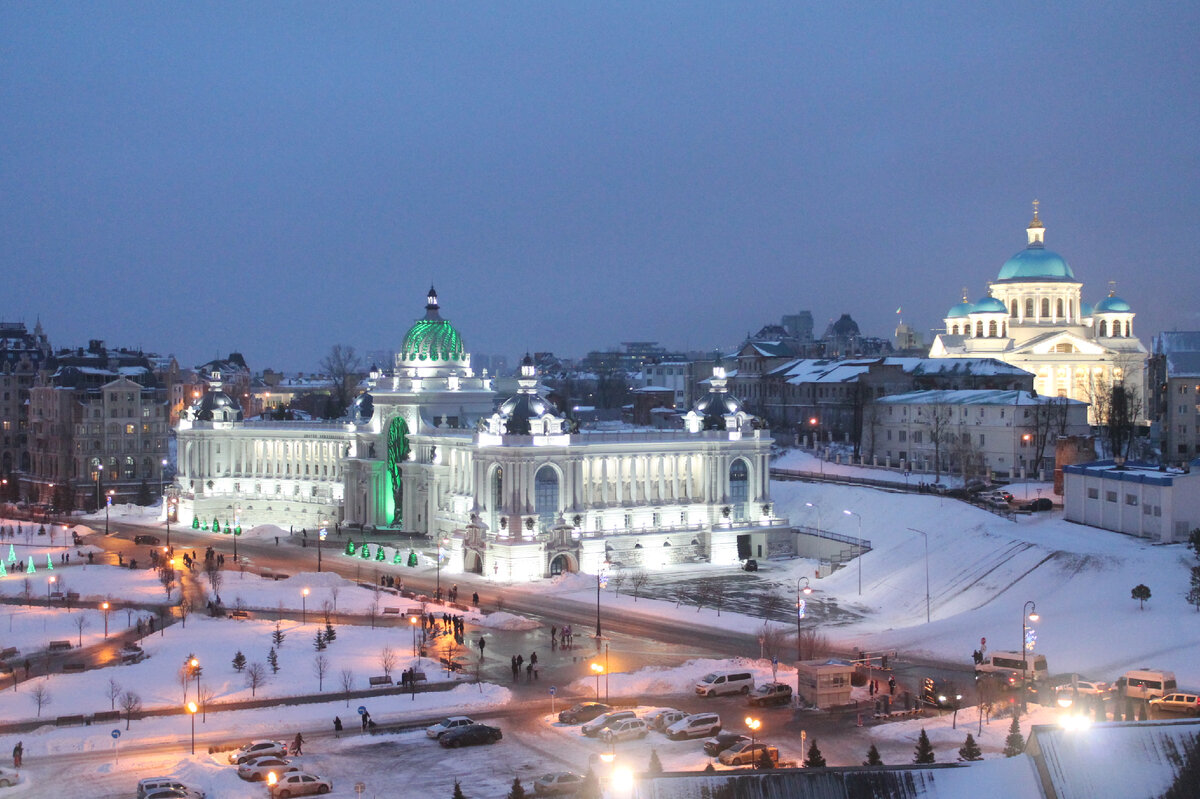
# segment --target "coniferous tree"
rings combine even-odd
[[[663,773],[663,766],[655,748],[652,750],[647,771],[652,774],[659,774]]]
[[[326,649],[326,639],[323,631],[319,630],[315,634],[314,648],[318,651],[322,651]]]
[[[913,762],[916,764],[930,764],[935,762],[935,753],[924,728],[922,727],[915,750],[915,754]]]
[[[982,753],[975,740],[972,734],[968,733],[964,744],[959,750],[959,755],[962,760],[967,761],[977,761],[982,759]]]
[[[273,646],[271,647],[268,654],[267,659],[273,674],[277,674],[279,670],[278,659],[276,651]]]
[[[803,762],[804,768],[822,768],[826,766],[826,761],[819,749],[815,737],[809,747],[806,757]]]
[[[704,771],[706,773],[715,773],[715,768],[712,762],[709,762]]]
[[[760,751],[759,756],[754,767],[758,769],[771,769],[775,768],[775,761],[770,752],[769,749],[764,746]]]
[[[867,759],[863,763],[864,766],[875,766],[884,765],[879,754],[876,746],[872,744],[869,749],[867,755]]]
[[[507,795],[506,799],[526,799],[526,794],[518,776],[514,778],[511,789]]]
[[[336,639],[336,633],[334,628],[329,620],[326,621],[324,639],[330,643]]]
[[[272,634],[272,642],[275,647],[281,648],[283,641],[286,636],[281,629],[279,621],[278,621]]]
[[[240,673],[246,667],[246,658],[240,650],[236,652],[236,653],[233,659],[232,664],[236,671]]]
[[[1005,746],[1003,752],[1004,756],[1009,758],[1014,757],[1020,754],[1024,751],[1025,743],[1019,724],[1019,715],[1014,714],[1012,722],[1010,726],[1009,732],[1005,740]]]
[[[461,787],[461,783],[455,778],[454,785],[454,790],[452,795],[452,799],[467,799],[464,794]]]

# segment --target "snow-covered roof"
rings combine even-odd
[[[674,389],[668,387],[652,385],[644,386],[633,389],[634,393],[665,392],[674,392]]]
[[[967,374],[979,376],[1000,375],[1021,375],[1030,373],[1018,367],[995,358],[980,357],[976,358],[928,358],[906,357],[886,357],[884,363],[890,365],[898,365],[906,372],[916,375],[942,375]]]
[[[1193,763],[1200,740],[1200,720],[1129,722],[1096,724],[1084,729],[1067,729],[1052,725],[1034,725],[1025,751],[1034,760],[1050,795],[1063,799],[1088,799],[1101,796],[1146,797],[1194,795],[1195,783],[1183,782],[1189,779],[1185,771],[1187,764]]]
[[[1033,406],[1054,403],[1060,403],[1068,405],[1087,405],[1082,401],[1066,398],[1038,395],[1025,391],[994,389],[964,389],[962,390],[932,390],[916,391],[882,397],[874,401],[880,404],[906,405],[913,404],[1010,406]]]
[[[958,375],[989,376],[1003,375],[1016,376],[1028,374],[1025,370],[994,358],[929,358],[888,356],[882,357],[847,359],[798,359],[781,365],[768,374],[784,377],[791,384],[852,382],[873,366],[888,367],[897,367],[906,373],[916,376],[951,376]]]
[[[1167,372],[1169,377],[1200,377],[1200,331],[1172,331],[1160,333],[1155,343],[1155,352],[1166,356]]]
[[[1184,477],[1200,477],[1200,459],[1194,460],[1191,465],[1191,472],[1186,472],[1176,469],[1163,469],[1159,465],[1128,461],[1119,469],[1113,460],[1108,459],[1088,463],[1063,466],[1064,473],[1108,479],[1122,482],[1139,483],[1163,486],[1172,486],[1175,480]]]

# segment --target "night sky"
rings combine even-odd
[[[1200,5],[1090,2],[1046,4],[736,3],[5,3],[0,6],[0,266],[5,277],[0,319],[43,323],[56,347],[94,339],[175,354],[186,367],[240,349],[253,369],[311,370],[334,342],[369,349],[397,347],[433,282],[471,352],[515,355],[527,349],[577,356],[627,340],[657,340],[672,348],[733,348],[746,333],[804,308],[813,311],[819,334],[830,319],[849,311],[868,335],[890,336],[898,315],[923,330],[936,326],[965,286],[976,301],[1005,259],[1023,247],[1033,199],[1040,199],[1048,246],[1065,256],[1094,304],[1112,280],[1138,313],[1134,329],[1146,343],[1159,329],[1198,329]]]

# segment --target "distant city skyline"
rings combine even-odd
[[[815,333],[846,312],[868,336],[890,336],[900,316],[927,337],[966,286],[970,301],[984,296],[1002,263],[1023,247],[1033,199],[1040,199],[1047,246],[1066,257],[1092,304],[1106,294],[1110,279],[1136,312],[1135,331],[1146,342],[1160,330],[1197,329],[1198,162],[1200,8],[1076,3],[918,9],[830,4],[710,6],[668,3],[573,6],[532,2],[508,7],[379,4],[270,6],[12,5],[0,6],[0,104],[0,261],[8,282],[0,320],[42,322],[54,346],[86,346],[88,339],[173,354],[187,367],[240,350],[252,368],[312,372],[335,342],[367,350],[397,349],[433,282],[470,351],[514,358],[527,350],[576,357],[629,340],[653,340],[672,350],[731,350],[749,332],[801,310],[813,311]]]

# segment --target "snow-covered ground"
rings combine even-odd
[[[0,604],[0,648],[16,647],[24,655],[47,649],[50,641],[67,640],[74,646],[89,646],[104,639],[105,617],[104,611],[84,609],[49,608],[42,606],[27,607],[18,605]],[[108,632],[114,635],[125,630],[130,618],[122,609],[108,613]],[[81,619],[83,624],[82,634],[79,625]]]
[[[0,577],[0,596],[22,597],[28,580],[31,597],[45,599],[49,591],[65,593],[78,592],[81,599],[93,602],[114,599],[148,603],[162,603],[166,601],[166,594],[157,572],[150,569],[133,569],[96,563],[90,565],[73,557],[69,565],[56,565],[52,571],[45,568],[45,557],[35,562],[38,571],[32,575],[22,570],[10,570],[7,576]],[[178,601],[178,588],[172,592],[172,599]]]

